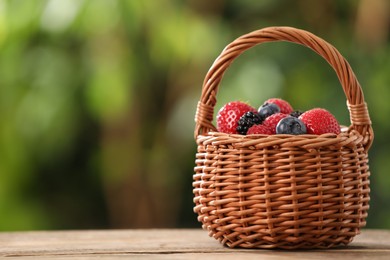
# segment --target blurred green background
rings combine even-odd
[[[390,152],[389,145],[390,119],[390,46],[389,42],[390,2],[385,0],[310,1],[264,0],[260,1],[240,0],[144,0],[0,0],[0,230],[178,227],[200,227],[192,210],[192,177],[196,147],[193,137],[195,107],[200,95],[203,78],[216,57],[227,44],[242,34],[268,26],[287,25],[309,30],[333,44],[349,61],[363,88],[375,131],[375,141],[369,154],[371,171],[371,205],[367,227],[373,228],[390,228]],[[350,125],[345,97],[333,69],[323,60],[307,48],[287,43],[263,44],[248,51],[237,59],[225,75],[218,96],[217,110],[225,102],[240,99],[257,106],[270,97],[286,98],[296,108],[324,107],[333,112],[342,124]]]

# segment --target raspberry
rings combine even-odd
[[[259,125],[254,125],[248,129],[247,134],[247,135],[258,134],[262,134],[271,135],[272,133],[271,129],[261,124],[257,124]]]
[[[245,135],[250,127],[254,125],[260,124],[263,121],[259,114],[255,112],[249,111],[242,115],[238,122],[237,132],[240,134]]]
[[[268,117],[263,121],[263,125],[270,129],[272,132],[272,134],[276,134],[276,127],[280,120],[290,115],[286,114],[280,113],[277,113]]]
[[[308,134],[314,134],[319,135],[327,133],[331,133],[340,134],[340,126],[335,117],[328,111],[324,109],[320,108],[316,108],[305,112],[299,118],[306,126]]]
[[[278,98],[270,98],[263,103],[272,103],[277,105],[280,109],[280,113],[289,114],[294,111],[291,105],[286,101],[282,99]]]
[[[234,101],[228,103],[221,108],[218,113],[216,118],[218,131],[221,132],[231,134],[238,134],[237,130],[238,122],[241,116],[247,112],[249,111],[257,113],[256,109],[245,103],[238,101]]]

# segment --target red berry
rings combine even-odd
[[[256,134],[262,134],[271,135],[272,133],[271,129],[261,124],[257,125],[254,125],[248,129],[247,134],[247,135]]]
[[[263,103],[272,103],[278,105],[280,109],[280,113],[289,114],[294,111],[291,105],[286,101],[282,99],[278,98],[271,98],[267,100]]]
[[[237,130],[238,122],[241,116],[247,112],[251,111],[252,112],[256,112],[257,114],[257,110],[251,106],[243,102],[238,101],[234,101],[228,103],[222,107],[219,111],[217,115],[217,128],[219,132],[221,132],[231,134],[238,134]]]
[[[340,134],[340,126],[336,118],[328,111],[324,109],[320,108],[316,108],[307,111],[302,114],[299,118],[306,126],[308,134],[314,134],[319,135],[327,133],[331,133]]]
[[[277,113],[268,117],[264,120],[262,124],[271,130],[272,134],[276,134],[276,127],[280,120],[290,115],[282,113]]]

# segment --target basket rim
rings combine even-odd
[[[308,134],[298,135],[282,134],[268,135],[262,134],[250,135],[228,134],[215,131],[211,131],[205,134],[198,135],[196,140],[198,144],[207,145],[233,147],[236,149],[260,149],[268,147],[285,147],[296,148],[298,147],[310,151],[327,147],[331,149],[339,149],[343,147],[348,147],[353,148],[359,144],[365,145],[369,141],[367,136],[362,136],[357,130],[351,129],[353,130],[344,131],[340,134],[328,133],[320,135]]]

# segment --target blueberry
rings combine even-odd
[[[264,103],[258,110],[258,114],[264,119],[268,117],[273,114],[279,113],[280,111],[280,110],[279,106],[273,103]]]
[[[299,119],[295,117],[289,116],[280,120],[276,127],[276,133],[279,134],[294,134],[292,135],[306,134],[307,132],[305,124]]]

